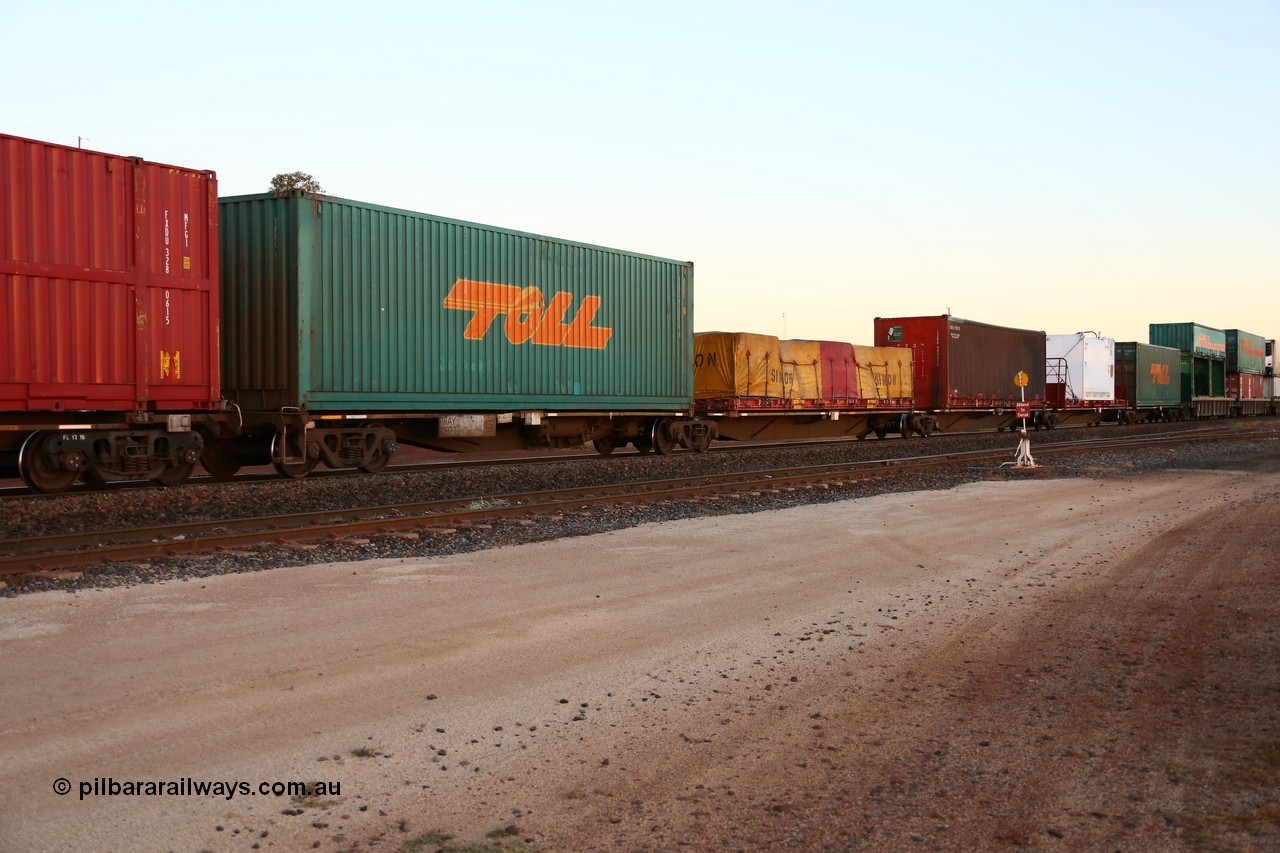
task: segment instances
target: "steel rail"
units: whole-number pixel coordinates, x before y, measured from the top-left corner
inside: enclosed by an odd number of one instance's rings
[[[584,463],[606,465],[613,459],[643,458],[652,454],[624,451],[606,457],[592,451],[583,450],[573,452],[523,451],[524,455],[504,456],[486,459],[464,458],[444,458],[420,462],[392,463],[376,474],[367,474],[354,469],[318,470],[310,473],[306,479],[349,476],[364,477],[488,467]],[[716,454],[774,450],[803,449],[844,445],[874,447],[884,440],[895,444],[903,440],[894,432],[888,438],[871,441],[850,437],[773,441],[721,442],[713,445],[707,452]],[[98,487],[80,483],[66,492],[55,494],[41,494],[21,485],[0,487],[0,502],[16,499],[57,501],[68,496],[105,490],[112,491],[156,488],[156,483],[144,480],[119,480]],[[196,474],[189,480],[172,488],[196,485],[240,484],[258,482],[277,482],[290,479],[271,471],[241,473],[232,478],[215,479],[207,474]],[[931,439],[911,439],[915,442],[964,437],[1007,438],[1014,433],[982,431],[937,432]],[[1165,424],[1140,424],[1134,426],[1164,426],[1175,432],[1168,433],[1143,433],[1146,437],[1226,428],[1170,423]],[[1084,430],[1085,426],[1075,426],[1031,434],[1038,438]],[[1113,440],[1105,436],[1100,438],[1079,438],[1061,443],[1091,442]],[[1100,424],[1096,428],[1124,427],[1116,424]],[[672,455],[682,455],[691,451],[679,449]]]
[[[299,543],[410,530],[439,529],[516,516],[554,515],[591,505],[683,498],[709,494],[754,490],[777,491],[784,487],[879,474],[916,471],[940,467],[1010,460],[1010,450],[1004,448],[715,474],[697,474],[669,479],[540,491],[487,498],[463,498],[374,507],[311,512],[115,530],[52,535],[0,541],[0,575],[201,553],[251,545]],[[1222,439],[1240,440],[1276,436],[1275,431],[1206,430],[1163,436],[1139,436],[1040,444],[1034,452],[1040,456],[1203,442]]]

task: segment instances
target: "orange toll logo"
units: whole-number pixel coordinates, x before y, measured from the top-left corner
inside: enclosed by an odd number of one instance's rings
[[[1151,377],[1154,384],[1161,385],[1169,385],[1171,381],[1171,377],[1170,366],[1166,364],[1151,364],[1150,369]]]
[[[1209,351],[1221,351],[1225,352],[1226,348],[1225,338],[1222,342],[1212,339],[1207,333],[1200,333],[1197,337],[1200,346]]]
[[[1242,335],[1239,338],[1239,350],[1248,356],[1265,358],[1266,354],[1265,346],[1261,348],[1255,345],[1254,342]]]
[[[464,330],[464,337],[473,340],[483,339],[500,315],[506,316],[502,326],[508,340],[513,344],[531,343],[541,345],[594,349],[605,349],[612,335],[612,328],[591,325],[602,301],[596,296],[584,296],[571,321],[565,321],[572,307],[574,296],[567,292],[557,292],[548,303],[538,287],[524,287],[458,279],[443,302],[445,308],[472,312],[473,316]]]

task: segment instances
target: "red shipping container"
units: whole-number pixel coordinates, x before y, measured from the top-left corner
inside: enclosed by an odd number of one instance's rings
[[[1040,404],[1044,402],[1046,366],[1046,336],[1044,332],[1001,327],[945,315],[920,317],[880,318],[874,320],[875,345],[909,347],[913,352],[913,384],[915,407],[934,410],[1005,407],[1023,399]],[[1015,384],[1015,376],[1025,372],[1028,381],[1024,388]]]
[[[0,411],[171,411],[212,408],[219,400],[218,343],[217,191],[215,174],[0,134]]]
[[[1227,397],[1238,400],[1265,399],[1263,375],[1236,373],[1226,373],[1226,385]]]

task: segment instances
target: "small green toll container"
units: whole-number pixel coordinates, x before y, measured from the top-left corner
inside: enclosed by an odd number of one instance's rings
[[[1181,353],[1177,349],[1138,342],[1117,342],[1115,346],[1116,399],[1133,408],[1152,408],[1175,407],[1181,402]]]
[[[1260,375],[1266,373],[1266,342],[1263,336],[1236,329],[1225,329],[1226,343],[1227,365],[1226,369],[1228,373],[1242,373]]]

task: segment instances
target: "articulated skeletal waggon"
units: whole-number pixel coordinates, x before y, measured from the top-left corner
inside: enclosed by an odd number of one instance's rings
[[[244,466],[272,464],[283,476],[303,477],[317,466],[381,470],[402,443],[448,451],[593,446],[601,453],[706,450],[714,440],[928,435],[937,430],[1069,424],[1275,413],[1275,389],[1261,336],[1191,324],[1152,325],[1151,344],[1118,343],[1096,335],[1048,335],[947,316],[876,318],[873,347],[834,341],[791,341],[750,333],[694,333],[692,263],[298,191],[218,199],[216,174],[0,134],[0,472],[16,470],[34,490],[51,492],[127,478],[181,484],[201,465],[214,476],[231,476]]]

